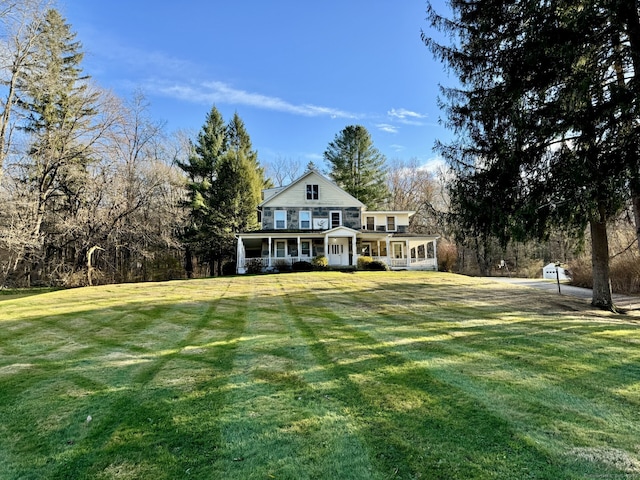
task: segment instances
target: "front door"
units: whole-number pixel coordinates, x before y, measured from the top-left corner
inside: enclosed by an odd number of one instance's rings
[[[328,253],[328,261],[329,265],[337,266],[344,265],[349,265],[349,238],[329,238]]]

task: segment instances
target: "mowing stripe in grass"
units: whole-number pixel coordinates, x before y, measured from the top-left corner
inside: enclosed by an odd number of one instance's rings
[[[594,474],[594,467],[575,455],[576,448],[599,448],[603,444],[619,458],[626,458],[625,473],[640,471],[637,448],[627,449],[640,438],[640,422],[630,422],[639,397],[625,388],[619,396],[611,395],[612,386],[640,381],[638,365],[639,353],[629,357],[629,350],[619,350],[627,356],[617,355],[609,348],[594,353],[590,347],[594,343],[592,335],[603,327],[602,322],[585,324],[584,319],[576,319],[566,314],[553,318],[531,321],[510,311],[495,327],[490,323],[473,327],[478,332],[470,335],[466,318],[486,319],[486,313],[470,305],[462,319],[440,319],[441,310],[425,314],[429,321],[414,314],[414,318],[401,314],[376,315],[375,326],[362,327],[366,322],[366,313],[351,316],[360,329],[364,328],[383,344],[395,347],[394,351],[415,362],[440,381],[459,389],[509,424],[511,429],[526,443],[548,446],[544,449],[557,465],[574,462],[573,469],[582,469],[584,474]],[[516,355],[504,355],[513,340],[512,330],[528,331],[529,335],[514,340],[527,346],[527,350]],[[574,378],[562,371],[563,363],[575,363],[579,375]],[[352,290],[352,304],[357,304],[364,288],[360,278],[358,288]],[[596,394],[597,402],[593,402],[594,396],[584,397],[586,389]],[[637,338],[638,330],[629,331],[623,326],[623,330]],[[597,371],[584,368],[589,364],[598,366]],[[603,357],[601,362],[591,360],[594,355]],[[579,324],[581,332],[578,336],[574,330]],[[495,341],[487,340],[493,334]],[[597,343],[602,348],[601,338]]]
[[[382,478],[373,470],[366,452],[355,433],[355,423],[341,411],[341,405],[325,393],[332,379],[317,365],[305,341],[294,327],[283,302],[282,293],[273,277],[253,278],[252,287],[256,300],[247,311],[247,328],[244,340],[238,348],[236,363],[230,384],[232,389],[222,422],[225,443],[215,470],[216,476],[231,479],[258,479],[269,478],[294,479],[317,478],[366,479]]]
[[[319,273],[241,277],[81,289],[1,302],[0,321],[0,480],[55,478],[353,478],[542,478],[637,477],[640,473],[638,406],[640,402],[640,329],[635,319],[590,311],[587,306],[567,298],[554,299],[523,289],[486,285],[467,278],[438,273],[406,272]]]
[[[575,439],[586,435],[585,442],[603,440],[613,442],[615,437],[599,438],[597,432],[603,424],[620,426],[619,434],[627,439],[640,438],[640,423],[625,424],[628,413],[619,407],[629,399],[605,395],[615,384],[625,384],[628,379],[640,379],[638,364],[640,352],[631,358],[618,356],[609,349],[605,352],[593,352],[590,332],[599,330],[602,325],[581,326],[579,335],[574,330],[580,320],[569,317],[523,326],[528,321],[523,318],[504,319],[495,330],[489,325],[470,335],[470,328],[459,322],[442,325],[437,322],[431,324],[403,322],[391,317],[383,317],[371,331],[376,338],[390,345],[402,345],[403,355],[426,366],[437,377],[473,395],[502,417],[514,423],[527,435],[531,435],[530,415],[539,415],[539,424],[542,429],[534,434],[553,436],[540,443],[561,444],[566,440],[559,429],[559,419],[565,422],[565,433]],[[586,388],[603,393],[597,403],[583,397]],[[547,422],[549,408],[555,408],[552,425]],[[520,330],[529,332],[526,339],[512,333]],[[440,341],[419,340],[425,334]],[[495,336],[495,342],[487,341],[487,337]],[[630,407],[638,402],[632,397]],[[518,425],[518,418],[527,419]],[[528,411],[525,417],[518,412]],[[589,364],[599,366],[586,369]],[[523,390],[529,393],[522,397]],[[563,450],[558,446],[556,453]]]
[[[30,464],[21,466],[14,476],[24,478],[98,478],[119,472],[133,477],[180,478],[194,465],[206,464],[215,454],[220,435],[215,420],[217,411],[224,403],[226,374],[231,368],[236,347],[244,327],[234,314],[247,300],[240,297],[225,301],[222,296],[205,303],[199,301],[186,306],[138,305],[143,311],[132,325],[131,309],[126,312],[127,320],[114,310],[102,321],[110,326],[114,338],[97,347],[93,355],[80,361],[72,378],[79,378],[81,387],[69,385],[64,391],[53,391],[46,386],[51,383],[58,389],[65,384],[58,383],[48,368],[58,363],[39,360],[47,369],[15,400],[24,414],[13,412],[2,417],[18,420],[23,416],[32,418],[38,416],[32,409],[39,395],[47,396],[55,412],[65,411],[63,418],[53,418],[35,428],[43,438],[43,445],[58,444],[54,457],[41,455],[39,463],[33,464],[33,450]],[[180,379],[175,383],[164,383],[156,381],[168,369],[178,376],[189,371],[189,365],[208,363],[207,371],[198,368],[200,377],[186,390],[181,387]],[[79,339],[84,332],[69,326],[78,322],[70,316],[48,317],[40,321],[47,329],[55,327],[66,331],[68,338]],[[194,359],[192,352],[182,353],[206,330],[210,337],[198,339],[210,343],[215,338],[220,340],[215,347],[204,349],[206,354]],[[2,447],[5,464],[20,465],[21,444]],[[12,389],[16,378],[3,376],[0,380],[2,389]],[[11,438],[16,438],[16,426],[4,424]],[[157,332],[173,330],[183,335],[164,337]],[[84,393],[74,398],[68,392],[84,388]],[[123,358],[137,361],[117,365]],[[81,422],[88,415],[93,415],[90,423]],[[99,390],[87,391],[92,382]],[[168,367],[181,362],[181,368],[173,369]],[[198,321],[193,324],[193,314],[197,311]],[[25,448],[33,449],[33,443],[25,443]],[[199,422],[198,411],[205,420]],[[98,311],[92,317],[101,317]]]
[[[488,469],[502,478],[562,478],[561,470],[550,464],[550,458],[525,439],[520,438],[508,422],[498,417],[465,392],[434,377],[429,370],[405,357],[402,350],[379,341],[363,331],[363,323],[367,321],[358,311],[344,311],[342,305],[359,305],[353,294],[364,287],[360,277],[356,285],[339,289],[339,298],[329,300],[319,297],[309,303],[312,287],[302,295],[288,294],[285,300],[299,328],[308,341],[319,362],[338,379],[340,386],[333,393],[352,413],[353,417],[367,419],[361,430],[379,470],[387,475],[397,475],[401,478],[413,478],[424,475],[430,478],[484,478]],[[416,425],[421,425],[421,437],[416,436]],[[296,298],[305,298],[305,303],[295,303]],[[292,286],[288,283],[286,291],[291,292]],[[459,424],[460,417],[466,420]]]

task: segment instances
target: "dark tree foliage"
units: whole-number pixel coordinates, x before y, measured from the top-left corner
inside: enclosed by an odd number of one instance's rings
[[[233,257],[236,233],[257,228],[257,207],[264,182],[263,171],[258,162],[257,153],[252,149],[249,136],[240,117],[236,114],[228,125],[224,124],[222,116],[215,106],[208,115],[187,162],[179,162],[179,166],[188,176],[189,201],[186,205],[190,213],[190,223],[184,235],[184,240],[188,246],[187,255],[193,253],[208,265],[211,276],[216,273],[221,274],[224,263]],[[190,259],[186,259],[189,266]]]
[[[343,189],[366,205],[370,209],[380,208],[388,198],[389,194],[385,181],[386,171],[385,167],[386,159],[373,145],[370,135],[364,126],[346,126],[329,145],[323,156],[330,166],[330,177]]]
[[[636,98],[627,75],[633,68],[629,36],[622,26],[626,22],[614,22],[619,2],[554,2],[524,1],[502,2],[493,1],[451,1],[452,18],[441,17],[430,5],[428,15],[432,26],[448,33],[452,42],[445,46],[422,34],[426,44],[459,78],[459,88],[443,88],[443,105],[456,138],[450,145],[436,145],[456,174],[451,186],[452,212],[461,236],[480,238],[496,237],[504,243],[511,239],[546,238],[552,226],[566,228],[579,236],[589,224],[591,234],[594,289],[592,304],[613,309],[608,273],[607,222],[620,211],[628,197],[630,174],[635,167],[628,148],[637,136],[633,131]]]

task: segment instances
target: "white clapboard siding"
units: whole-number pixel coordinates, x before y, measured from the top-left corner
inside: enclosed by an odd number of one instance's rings
[[[310,209],[314,207],[356,207],[361,208],[363,204],[318,173],[312,171],[304,175],[294,183],[278,192],[268,197],[262,202],[262,206],[275,208],[280,207],[291,207],[303,209]],[[307,199],[307,185],[314,185],[315,183],[319,188],[319,195],[317,200],[311,199]]]

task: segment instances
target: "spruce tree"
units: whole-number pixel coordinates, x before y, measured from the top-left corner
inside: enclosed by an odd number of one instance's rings
[[[87,168],[92,156],[89,134],[96,127],[93,123],[96,113],[97,93],[90,89],[81,67],[83,56],[80,43],[63,17],[55,9],[46,12],[43,22],[38,23],[33,49],[32,62],[18,80],[19,97],[17,103],[26,116],[22,127],[28,135],[30,146],[23,180],[28,191],[34,192],[31,215],[31,233],[35,245],[39,245],[44,253],[46,237],[57,233],[43,231],[46,217],[54,212],[57,218],[74,215],[82,200],[81,196],[86,180]],[[32,260],[35,252],[31,252]]]
[[[628,45],[628,35],[616,29],[610,19],[616,2],[556,2],[552,4],[534,1],[484,2],[457,1],[451,3],[453,18],[440,17],[430,6],[428,13],[433,26],[445,30],[456,43],[441,45],[430,38],[423,37],[429,47],[458,76],[460,87],[444,89],[448,124],[456,134],[454,142],[437,146],[456,173],[451,192],[454,216],[466,234],[498,237],[502,240],[546,237],[551,228],[564,227],[580,235],[589,227],[591,233],[594,292],[592,302],[596,307],[613,308],[608,272],[607,222],[620,212],[628,193],[629,164],[623,154],[626,140],[625,131],[635,114],[628,111],[627,88],[621,88],[616,72],[621,52],[616,45]],[[615,42],[616,34],[623,42]]]
[[[329,144],[327,149],[324,153],[324,159],[331,165],[329,174],[336,184],[363,203],[370,209],[380,208],[388,199],[389,193],[385,181],[386,171],[385,167],[386,159],[374,146],[369,132],[362,125],[346,126]]]
[[[227,137],[229,150],[241,153],[250,166],[255,169],[263,188],[269,188],[273,186],[270,180],[265,177],[265,170],[258,161],[258,153],[253,149],[251,140],[243,121],[236,112],[233,117],[229,122],[227,126]]]
[[[191,261],[190,256],[192,252],[209,264],[210,274],[214,274],[216,260],[221,256],[220,252],[224,249],[221,243],[222,232],[220,227],[221,219],[219,215],[215,185],[218,179],[219,166],[227,146],[226,129],[222,116],[214,105],[208,114],[195,143],[192,147],[190,155],[186,162],[178,162],[178,166],[186,173],[187,177],[188,200],[185,205],[189,213],[190,221],[182,238],[188,246],[187,253],[187,266]]]
[[[257,208],[264,183],[263,169],[259,164],[257,154],[252,148],[250,138],[240,117],[236,113],[230,123],[225,125],[221,114],[214,105],[193,147],[193,152],[187,162],[179,163],[179,167],[187,174],[189,197],[187,207],[190,213],[191,221],[184,238],[188,248],[209,263],[210,274],[221,274],[223,263],[234,256],[235,250],[235,233],[257,228]]]

